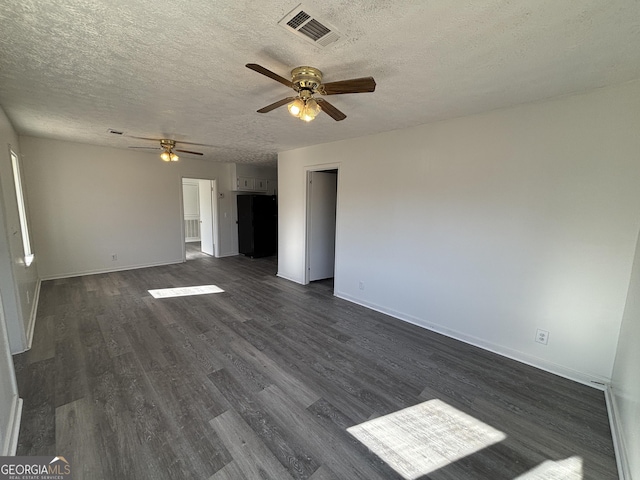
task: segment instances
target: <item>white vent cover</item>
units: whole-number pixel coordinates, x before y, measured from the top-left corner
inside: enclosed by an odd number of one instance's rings
[[[324,20],[320,20],[306,7],[302,3],[286,15],[278,24],[284,28],[290,31],[309,42],[323,48],[339,40],[343,35],[339,32],[330,24]]]

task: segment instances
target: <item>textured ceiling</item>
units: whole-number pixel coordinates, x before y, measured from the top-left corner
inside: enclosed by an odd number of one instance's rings
[[[114,147],[143,146],[149,143],[106,133],[110,127],[134,136],[165,137],[217,146],[201,148],[211,161],[273,162],[278,151],[391,130],[587,90],[640,78],[640,3],[636,0],[489,0],[467,1],[435,0],[330,0],[306,4],[321,19],[334,25],[347,38],[322,50],[278,26],[277,22],[300,2],[296,0],[268,0],[257,2],[234,0],[193,0],[180,2],[161,0],[5,0],[0,11],[0,103],[19,133]],[[245,63],[258,63],[286,77],[294,66],[311,65],[323,70],[326,82],[371,75],[377,81],[376,93],[333,96],[330,101],[349,117],[338,123],[323,113],[309,125],[288,115],[285,107],[260,115],[255,110],[293,93],[284,86],[244,67]]]

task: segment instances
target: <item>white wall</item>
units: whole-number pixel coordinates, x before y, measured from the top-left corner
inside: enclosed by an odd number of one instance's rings
[[[635,258],[621,330],[613,372],[611,391],[612,391],[618,431],[621,436],[629,471],[629,479],[640,479],[640,334],[640,238],[636,249]]]
[[[355,139],[284,152],[279,155],[279,275],[302,283],[304,276],[305,210],[305,169],[315,165],[339,163],[335,291],[337,295],[580,381],[606,381],[610,380],[640,220],[640,160],[640,81],[579,95]],[[548,346],[534,342],[537,327],[550,331]]]
[[[24,251],[10,153],[10,149],[19,155],[22,163],[21,152],[17,136],[3,110],[0,107],[0,208],[3,214],[3,230],[0,234],[0,289],[2,293],[10,347],[13,353],[22,352],[28,348],[34,325],[37,295],[39,287],[38,270],[38,251],[34,250],[36,255],[33,263],[28,268],[24,262]],[[30,206],[27,198],[26,206],[29,223],[31,227]]]
[[[13,362],[11,355],[12,346],[17,351],[25,350],[27,344],[27,326],[22,314],[21,295],[35,287],[35,282],[31,283],[29,273],[36,272],[35,264],[30,265],[27,273],[21,261],[23,255],[22,244],[13,180],[9,147],[13,148],[15,152],[19,153],[17,137],[3,110],[0,107],[0,204],[0,456],[15,454],[19,424],[21,402],[18,395]],[[9,325],[13,331],[13,346],[9,343],[8,332]],[[13,234],[17,222],[18,232]]]
[[[15,455],[17,444],[22,403],[18,396],[17,384],[15,376],[13,360],[11,356],[2,302],[2,295],[0,290],[0,456]],[[0,210],[0,233],[4,233],[2,213]]]
[[[39,272],[43,279],[161,264],[181,262],[183,258],[181,199],[182,177],[219,179],[218,186],[226,198],[219,200],[221,254],[237,251],[237,245],[233,245],[233,230],[235,226],[231,218],[230,165],[183,157],[176,163],[163,163],[157,154],[124,149],[117,149],[30,137],[21,137],[28,197],[31,207],[34,243],[39,259]],[[113,262],[111,254],[117,254],[117,260]]]

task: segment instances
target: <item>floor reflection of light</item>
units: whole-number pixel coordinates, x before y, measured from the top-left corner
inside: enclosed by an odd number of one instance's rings
[[[513,480],[583,480],[583,462],[581,457],[574,456],[564,460],[554,461],[549,460],[544,462],[528,472]]]
[[[155,298],[166,298],[184,296],[218,293],[225,292],[215,285],[202,285],[200,286],[183,287],[149,290],[147,291]]]
[[[365,445],[407,480],[413,480],[505,439],[505,434],[437,399],[435,399],[347,428],[348,432]]]

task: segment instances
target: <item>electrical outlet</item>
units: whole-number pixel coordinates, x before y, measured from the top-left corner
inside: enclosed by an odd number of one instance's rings
[[[363,290],[365,290],[365,286],[363,281],[360,281],[359,284],[359,290],[365,291]]]
[[[535,341],[538,343],[546,345],[548,344],[549,334],[549,332],[545,330],[539,329],[538,330],[537,328]]]
[[[111,255],[112,261],[117,261],[118,257],[117,259],[117,254],[113,254]]]

